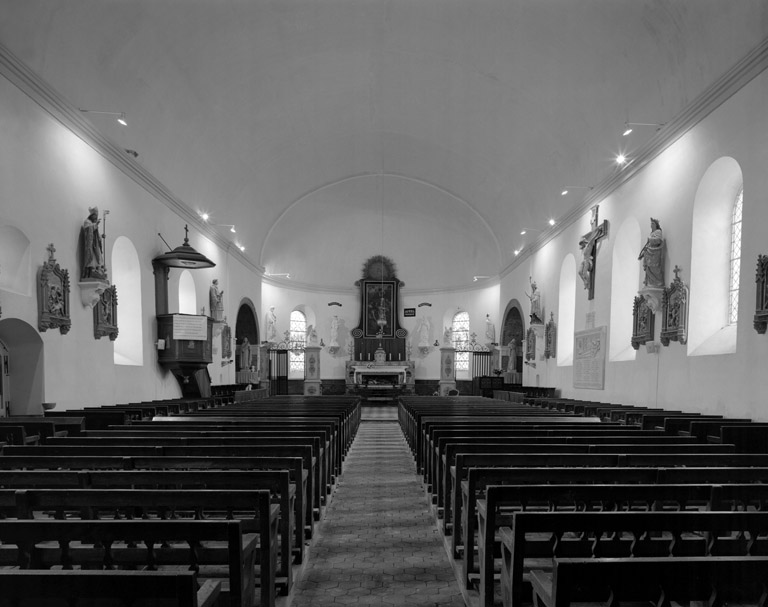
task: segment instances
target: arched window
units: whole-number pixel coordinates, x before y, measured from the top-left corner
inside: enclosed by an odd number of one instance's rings
[[[469,374],[469,351],[467,350],[469,342],[469,314],[463,311],[459,311],[454,315],[452,323],[452,337],[455,350],[455,370],[457,379],[470,379]]]
[[[290,335],[289,370],[289,379],[304,379],[304,352],[307,322],[305,314],[299,310],[293,310],[291,314],[289,323]]]
[[[194,315],[198,313],[197,306],[196,290],[193,276],[189,270],[183,270],[179,278],[178,295],[179,293],[179,313],[184,314],[189,314]]]
[[[124,236],[120,236],[115,240],[112,251],[112,274],[114,283],[117,287],[120,310],[118,318],[119,328],[118,336],[114,343],[114,363],[118,365],[128,365],[141,366],[143,362],[143,339],[141,273],[138,254],[132,242]]]
[[[573,366],[573,360],[576,294],[576,264],[575,257],[571,254],[567,254],[561,265],[559,287],[558,313],[559,323],[557,334],[557,366]]]
[[[730,276],[729,277],[729,301],[728,324],[737,324],[738,318],[740,271],[742,226],[743,186],[739,191],[733,205],[731,228]]]
[[[735,353],[737,349],[738,282],[740,266],[741,203],[743,187],[743,174],[737,161],[730,157],[722,157],[712,163],[701,178],[694,199],[692,218],[690,289],[687,351],[689,356],[721,355]]]

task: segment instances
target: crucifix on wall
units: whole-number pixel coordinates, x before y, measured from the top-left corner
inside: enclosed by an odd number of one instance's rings
[[[582,251],[582,262],[579,270],[579,274],[584,284],[584,288],[588,290],[588,300],[594,299],[594,280],[598,245],[599,241],[606,237],[608,233],[608,223],[606,219],[600,225],[598,222],[598,215],[599,205],[595,205],[591,210],[590,231],[582,236],[579,242],[579,245]]]

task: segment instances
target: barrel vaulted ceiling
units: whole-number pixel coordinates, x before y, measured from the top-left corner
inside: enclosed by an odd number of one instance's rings
[[[564,185],[592,186],[611,178],[615,153],[643,144],[656,129],[641,126],[629,140],[620,136],[624,122],[667,123],[768,36],[768,4],[763,0],[5,0],[0,3],[0,42],[75,107],[126,112],[130,126],[121,127],[105,116],[89,115],[90,122],[119,147],[138,151],[137,162],[192,209],[210,212],[213,223],[237,225],[237,238],[252,262],[274,273],[290,272],[294,284],[349,289],[366,257],[383,252],[395,261],[408,288],[453,289],[471,285],[473,275],[497,276],[515,260],[514,251],[583,202],[587,189],[560,196]],[[523,227],[534,229],[524,238],[519,235]]]

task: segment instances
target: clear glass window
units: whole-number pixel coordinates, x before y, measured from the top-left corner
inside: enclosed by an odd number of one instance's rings
[[[734,203],[732,215],[731,230],[730,268],[729,277],[729,293],[728,324],[736,324],[738,319],[740,269],[741,253],[742,225],[743,188],[741,188]]]

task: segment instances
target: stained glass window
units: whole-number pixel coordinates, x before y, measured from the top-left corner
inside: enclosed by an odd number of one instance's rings
[[[452,331],[453,344],[456,349],[455,358],[455,368],[457,373],[462,372],[469,373],[469,353],[466,349],[469,342],[469,314],[466,312],[459,312],[453,316]]]
[[[289,377],[296,378],[304,378],[304,353],[306,330],[306,317],[302,311],[295,310],[291,312],[290,321],[290,339],[289,362]]]

